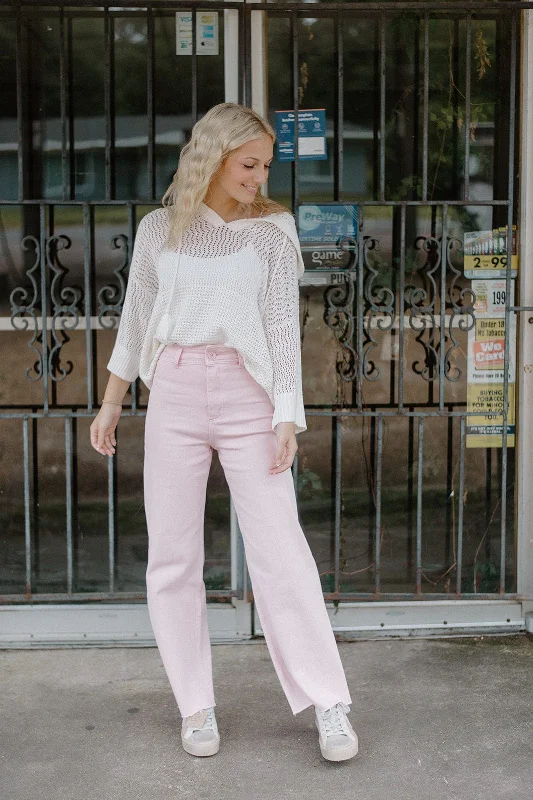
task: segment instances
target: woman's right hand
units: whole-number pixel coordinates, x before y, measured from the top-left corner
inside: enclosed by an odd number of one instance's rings
[[[90,426],[91,445],[101,454],[112,455],[115,453],[116,442],[115,431],[122,412],[122,405],[105,402]]]

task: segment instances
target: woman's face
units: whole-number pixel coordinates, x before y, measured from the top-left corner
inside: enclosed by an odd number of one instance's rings
[[[211,181],[209,188],[209,194],[217,194],[221,200],[232,199],[240,203],[251,203],[255,198],[260,185],[264,183],[268,176],[269,167],[273,159],[273,141],[269,135],[264,134],[259,138],[251,140],[230,153],[222,167],[215,175]]]

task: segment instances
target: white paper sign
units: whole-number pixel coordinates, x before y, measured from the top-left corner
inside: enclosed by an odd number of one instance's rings
[[[472,280],[471,285],[472,290],[475,294],[476,298],[474,305],[474,309],[477,316],[484,315],[492,317],[505,315],[506,293],[506,279],[500,280]],[[509,305],[513,305],[514,299],[514,287],[515,281],[511,280],[511,293]]]
[[[196,11],[196,55],[219,55],[219,31],[218,12],[202,11]],[[187,11],[176,12],[176,55],[192,55],[192,11]]]
[[[299,136],[298,140],[299,156],[305,155],[307,156],[316,155],[323,155],[325,152],[325,138],[320,136],[312,137],[303,137]]]

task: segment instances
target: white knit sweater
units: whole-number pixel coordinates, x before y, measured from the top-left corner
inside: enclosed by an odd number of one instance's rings
[[[305,271],[294,219],[289,212],[227,222],[203,202],[200,211],[185,234],[180,249],[172,252],[166,246],[169,213],[163,208],[150,212],[140,222],[135,240],[128,281],[117,337],[107,370],[132,383],[139,376],[150,389],[157,361],[166,344],[177,343],[181,345],[220,344],[235,348],[241,353],[246,369],[266,391],[274,407],[272,430],[280,421],[296,422],[295,433],[307,430],[302,392],[298,280]]]

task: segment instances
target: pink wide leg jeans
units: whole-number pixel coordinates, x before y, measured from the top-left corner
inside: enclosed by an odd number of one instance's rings
[[[149,548],[146,576],[148,608],[156,642],[182,718],[215,704],[203,569],[204,565],[204,520],[206,489],[213,449],[217,450],[237,513],[257,610],[272,661],[293,715],[313,704],[322,711],[341,701],[349,706],[352,701],[324,601],[317,566],[299,522],[291,468],[270,476],[276,450],[276,435],[271,427],[274,408],[266,392],[248,372],[238,350],[222,345],[179,346],[175,344],[166,346],[158,359],[148,405],[145,430],[144,489]]]

